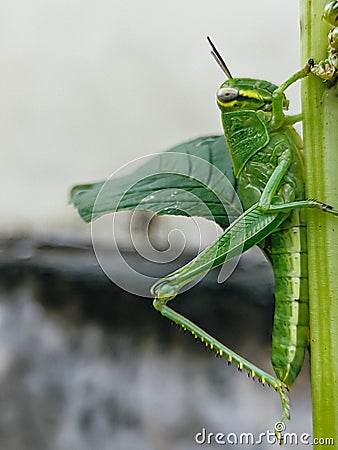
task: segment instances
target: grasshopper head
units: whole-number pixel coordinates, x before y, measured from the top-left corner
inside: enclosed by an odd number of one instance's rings
[[[222,112],[227,112],[239,110],[258,110],[271,111],[272,107],[272,95],[277,86],[266,81],[246,78],[230,78],[221,85],[217,93],[217,103]],[[284,98],[283,102],[283,106],[286,110],[288,106],[288,100]]]
[[[257,110],[272,111],[272,97],[273,93],[277,88],[277,86],[267,81],[247,78],[233,78],[225,62],[215,46],[209,37],[206,37],[212,49],[211,53],[217,63],[228,79],[220,87],[217,93],[217,102],[222,112],[227,112],[239,110]],[[287,109],[289,104],[288,100],[283,95],[283,108]],[[337,0],[332,3],[338,3],[338,0]]]

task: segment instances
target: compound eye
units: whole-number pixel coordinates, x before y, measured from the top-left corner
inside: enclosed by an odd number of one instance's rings
[[[224,88],[220,88],[217,93],[217,99],[222,103],[230,102],[231,101],[238,97],[239,92],[238,89],[229,87],[222,87]]]

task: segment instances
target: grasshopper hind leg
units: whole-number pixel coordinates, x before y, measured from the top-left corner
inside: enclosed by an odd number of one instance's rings
[[[256,203],[235,220],[214,243],[186,265],[155,283],[151,290],[155,298],[153,305],[162,315],[192,334],[197,339],[201,341],[218,355],[227,359],[228,363],[235,362],[239,370],[245,370],[250,377],[270,386],[278,392],[281,399],[283,412],[281,422],[283,422],[290,417],[290,404],[287,392],[287,385],[276,377],[259,368],[227,347],[194,323],[166,305],[172,299],[173,299],[182,287],[206,273],[212,269],[237,256],[247,249],[260,242],[276,230],[285,219],[285,215],[278,213],[266,213],[260,210]]]
[[[288,390],[286,385],[275,377],[256,366],[244,358],[234,352],[201,328],[184,316],[175,311],[166,305],[166,304],[169,299],[163,300],[164,299],[155,298],[153,302],[153,307],[165,317],[181,327],[184,331],[189,331],[195,338],[200,340],[207,347],[214,351],[217,356],[224,357],[227,359],[228,363],[234,362],[240,371],[245,370],[251,379],[256,379],[263,385],[267,384],[269,386],[279,393],[282,405],[282,415],[280,421],[283,423],[290,418],[290,401],[288,395]]]

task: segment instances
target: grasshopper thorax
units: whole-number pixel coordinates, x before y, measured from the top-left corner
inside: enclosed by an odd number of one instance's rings
[[[231,78],[223,83],[220,87],[217,93],[217,102],[222,112],[227,112],[239,110],[258,110],[271,111],[272,107],[272,94],[277,88],[277,86],[267,81],[245,78]],[[287,99],[285,98],[282,106],[287,110],[288,104]]]

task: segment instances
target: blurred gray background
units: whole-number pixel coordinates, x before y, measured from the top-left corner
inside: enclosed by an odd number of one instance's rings
[[[152,309],[150,300],[137,298],[117,288],[103,274],[91,250],[90,229],[67,203],[69,190],[73,184],[105,179],[128,162],[198,136],[223,133],[214,93],[225,78],[211,57],[205,37],[210,34],[235,77],[263,78],[278,84],[299,68],[299,23],[298,2],[289,0],[187,1],[42,1],[2,0],[0,17],[1,163],[0,342],[0,447],[9,450],[95,450],[188,450],[220,447],[216,445],[198,445],[193,438],[204,427],[211,432],[260,432],[272,429],[281,411],[276,393],[246,379],[184,334],[172,327]],[[244,257],[234,275],[221,286],[213,274],[176,301],[176,306],[236,350],[270,371],[270,339],[273,304],[273,279],[271,270],[256,251]],[[287,431],[311,432],[309,375],[306,367],[292,392],[293,417]],[[168,230],[178,227],[184,231],[188,249],[192,250],[201,238],[188,220],[163,219],[157,222],[157,239],[166,241]],[[121,214],[120,238],[125,249],[130,249],[129,214]],[[158,277],[189,260],[188,253],[167,267],[150,267]],[[289,90],[292,112],[300,111],[298,85]],[[215,233],[201,220],[202,240],[206,246]],[[145,263],[132,253],[130,262],[142,272]],[[109,246],[109,233],[102,229],[102,244]]]
[[[293,0],[221,1],[112,1],[80,2],[3,0],[1,4],[0,26],[1,90],[1,141],[2,233],[81,233],[87,234],[88,228],[66,204],[70,187],[75,183],[104,179],[129,161],[148,154],[164,150],[183,141],[203,135],[222,133],[219,111],[215,103],[215,92],[225,78],[210,55],[205,35],[213,38],[234,76],[260,78],[279,83],[299,68],[299,25],[298,2]],[[296,87],[290,93],[292,109],[299,112],[298,92]]]

